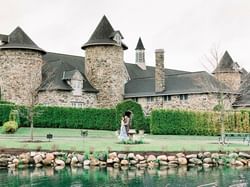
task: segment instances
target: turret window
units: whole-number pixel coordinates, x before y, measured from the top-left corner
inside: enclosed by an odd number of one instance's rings
[[[113,39],[120,45],[121,45],[121,38],[120,34],[117,33],[117,35],[116,33]]]

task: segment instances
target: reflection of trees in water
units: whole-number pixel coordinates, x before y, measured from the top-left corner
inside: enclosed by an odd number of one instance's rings
[[[155,169],[151,169],[131,167],[132,168],[124,167],[122,169],[110,167],[106,168],[92,167],[88,169],[67,167],[61,170],[56,170],[50,167],[41,168],[8,170],[0,170],[0,186],[5,183],[5,186],[20,186],[30,184],[35,184],[35,186],[57,187],[58,186],[82,186],[87,187],[100,186],[116,186],[120,187],[125,186],[130,186],[134,187],[143,186],[183,186],[196,186],[216,182],[220,186],[231,186],[235,183],[240,182],[246,182],[246,180],[250,178],[250,169],[244,168],[214,168],[192,167],[162,167]]]

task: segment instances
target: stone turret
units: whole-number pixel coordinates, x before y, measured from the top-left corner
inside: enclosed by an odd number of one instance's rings
[[[239,88],[241,83],[242,73],[238,64],[239,63],[234,62],[233,60],[227,51],[226,51],[220,61],[213,73],[217,80],[221,81],[222,82],[234,91],[237,91]]]
[[[141,39],[140,37],[137,44],[135,51],[136,49],[136,63],[141,69],[146,70],[145,57],[145,49]]]
[[[17,104],[22,104],[27,105],[31,103],[31,94],[40,86],[42,77],[41,68],[43,63],[42,56],[46,52],[38,47],[27,35],[19,26],[9,35],[1,35],[0,40],[2,40],[2,45],[0,45],[0,81],[1,93],[2,99],[13,102]]]
[[[97,102],[99,107],[113,107],[119,102],[123,100],[124,90],[124,85],[126,80],[125,75],[125,71],[126,73],[123,57],[123,51],[127,49],[127,46],[121,41],[123,37],[120,31],[115,31],[106,17],[104,16],[91,36],[87,43],[84,44],[82,48],[85,50],[85,74],[90,82],[99,92],[97,96]]]
[[[164,50],[162,49],[156,49],[155,52],[156,65],[155,70],[155,92],[158,93],[156,92],[161,92],[165,90],[166,88],[165,77],[164,60]]]

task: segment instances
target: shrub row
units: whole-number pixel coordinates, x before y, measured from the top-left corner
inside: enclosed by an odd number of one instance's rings
[[[183,135],[219,135],[221,131],[221,119],[222,115],[218,112],[196,112],[192,111],[170,110],[154,110],[151,114],[150,132],[153,134],[160,134]],[[225,112],[223,116],[224,120],[224,126],[225,132],[250,132],[249,118],[250,112],[248,111],[235,111],[233,112]]]
[[[35,127],[47,127],[54,128],[58,127],[63,128],[74,128],[87,129],[110,130],[116,130],[117,128],[116,129],[115,119],[116,113],[115,109],[103,109],[87,108],[83,109],[77,108],[53,107],[49,107],[40,106],[36,107],[35,112],[34,123]]]
[[[12,109],[14,109],[14,105],[8,104],[0,104],[0,125],[2,126],[5,121],[6,123],[9,119],[9,114]]]
[[[53,107],[37,106],[34,110],[34,127],[55,128],[59,127],[62,128],[98,129],[105,130],[117,130],[116,119],[115,121],[116,115],[116,109],[101,109],[87,108],[83,109],[77,108]],[[20,126],[25,127],[29,127],[28,114],[28,109],[23,106],[9,105],[0,105],[0,123],[1,125],[9,119],[9,114],[12,109],[18,109],[20,116]]]
[[[55,128],[59,127],[62,128],[75,128],[88,129],[111,130],[115,130],[119,129],[121,116],[125,111],[130,110],[134,113],[132,127],[138,130],[144,129],[146,133],[159,134],[188,135],[216,135],[220,134],[221,128],[220,120],[221,116],[219,112],[200,112],[177,110],[156,110],[152,111],[151,116],[145,118],[141,110],[141,106],[134,102],[130,101],[125,101],[117,105],[116,109],[105,109],[87,108],[83,109],[77,108],[53,107],[37,106],[34,113],[34,127]],[[225,131],[242,132],[250,132],[250,111],[248,110],[242,111],[226,112],[224,115],[224,121]],[[23,106],[18,106],[11,104],[0,104],[0,125],[9,120],[9,112],[14,109],[19,111],[20,119],[20,126],[29,127],[29,123],[27,118],[28,110]]]

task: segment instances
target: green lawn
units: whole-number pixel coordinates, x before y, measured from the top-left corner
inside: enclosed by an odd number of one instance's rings
[[[144,137],[145,144],[130,145],[118,144],[118,139],[114,131],[92,130],[88,130],[88,137],[83,139],[80,135],[80,130],[76,129],[34,128],[34,134],[35,140],[41,140],[45,142],[33,143],[28,143],[23,141],[29,139],[30,132],[30,128],[19,128],[15,134],[6,134],[0,133],[0,149],[9,148],[15,148],[36,149],[40,148],[45,149],[59,150],[84,151],[92,150],[97,151],[105,151],[109,150],[118,151],[217,151],[221,150],[228,151],[240,151],[238,150],[246,151],[250,150],[250,146],[248,146],[240,141],[235,141],[228,145],[222,146],[218,144],[218,137],[204,136],[185,136],[163,135],[150,135],[146,134]],[[51,133],[54,135],[54,139],[48,143],[45,137],[47,133]]]

